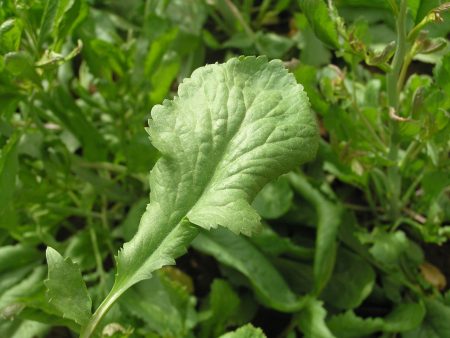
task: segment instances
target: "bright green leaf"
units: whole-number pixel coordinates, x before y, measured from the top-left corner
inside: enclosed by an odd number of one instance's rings
[[[196,236],[196,229],[191,223],[207,229],[223,225],[237,233],[252,234],[259,226],[259,217],[249,204],[264,185],[271,180],[313,157],[317,148],[317,127],[302,87],[296,84],[294,77],[283,68],[280,61],[267,62],[265,57],[232,59],[221,65],[210,65],[199,69],[181,84],[176,98],[153,108],[149,131],[152,143],[164,155],[153,168],[150,179],[151,189],[150,203],[143,216],[136,236],[126,244],[118,256],[118,273],[115,287],[123,289],[143,279],[149,278],[152,271],[164,265],[173,264],[173,258],[182,254],[186,245]]]
[[[47,295],[49,302],[61,313],[63,317],[71,319],[81,325],[85,324],[90,319],[92,302],[87,291],[86,285],[83,280],[78,266],[72,262],[69,258],[64,259],[58,252],[50,247],[48,247],[46,252],[48,268],[48,279],[44,282],[48,290]]]
[[[233,332],[228,333],[221,336],[218,338],[266,338],[266,337],[261,329],[253,327],[251,324],[247,324]]]
[[[305,14],[310,24],[318,38],[331,47],[338,48],[339,46],[339,38],[336,26],[336,23],[334,23],[330,15],[329,10],[324,0],[298,0],[300,6],[302,10]]]
[[[321,302],[313,298],[309,297],[306,302],[305,306],[299,314],[298,317],[298,323],[301,330],[304,334],[304,338],[336,338],[330,331],[327,326],[325,322],[326,315],[326,311],[323,307]]]
[[[18,18],[16,19],[10,19],[3,22],[0,26],[0,54],[5,54],[9,52],[17,51],[19,47],[23,27],[21,22]]]

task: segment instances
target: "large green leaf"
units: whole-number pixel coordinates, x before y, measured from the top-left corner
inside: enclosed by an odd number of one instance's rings
[[[71,319],[81,325],[85,324],[91,315],[91,310],[92,302],[87,291],[86,285],[83,280],[78,266],[72,262],[69,258],[65,259],[54,249],[48,247],[46,253],[48,265],[48,279],[44,282],[48,290],[47,295],[50,303],[61,313],[63,317]]]
[[[268,62],[266,57],[242,57],[231,59],[224,64],[208,65],[197,70],[179,86],[177,98],[153,107],[148,129],[153,145],[163,154],[152,170],[150,177],[151,192],[150,203],[141,219],[138,231],[134,238],[123,246],[117,257],[117,274],[113,289],[83,333],[83,337],[87,337],[107,310],[124,291],[139,281],[150,278],[153,271],[165,265],[173,264],[175,258],[184,253],[186,247],[197,234],[198,226],[207,229],[223,226],[237,233],[252,234],[260,227],[260,217],[250,205],[256,195],[266,183],[314,157],[318,146],[317,126],[306,95],[301,86],[297,84],[293,75],[288,73],[279,59]]]
[[[237,233],[252,234],[259,226],[259,217],[249,204],[261,188],[269,181],[313,157],[317,147],[317,130],[313,116],[310,112],[307,97],[295,80],[282,66],[280,61],[268,62],[264,57],[232,59],[221,65],[209,65],[194,72],[191,78],[180,85],[178,97],[153,108],[148,130],[153,144],[164,155],[153,168],[150,178],[151,191],[150,202],[143,216],[136,236],[124,246],[117,259],[118,269],[116,288],[133,284],[150,276],[152,271],[164,265],[173,264],[173,258],[181,254],[185,246],[196,234],[194,224],[207,229],[221,225]]]

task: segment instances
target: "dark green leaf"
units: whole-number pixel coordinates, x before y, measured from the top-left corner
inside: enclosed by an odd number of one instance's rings
[[[300,308],[302,304],[299,298],[290,289],[283,278],[267,258],[246,239],[238,236],[224,229],[218,229],[207,232],[203,232],[194,240],[193,245],[196,249],[214,256],[221,263],[234,268],[247,277],[256,293],[259,297],[266,305],[282,311],[294,311]]]
[[[290,173],[288,177],[295,190],[303,197],[314,206],[317,214],[317,228],[314,263],[315,293],[318,294],[321,292],[328,282],[333,270],[336,256],[336,239],[338,230],[341,220],[342,210],[341,206],[337,203],[332,202],[310,184],[306,178],[299,174],[295,173]]]
[[[339,248],[335,268],[328,284],[323,291],[322,298],[328,303],[339,309],[352,309],[360,306],[363,301],[372,291],[375,281],[375,273],[371,266],[360,257],[342,248]]]

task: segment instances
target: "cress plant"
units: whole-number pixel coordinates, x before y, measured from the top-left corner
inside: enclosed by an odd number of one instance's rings
[[[450,60],[448,41],[450,30],[450,3],[439,0],[177,0],[115,1],[93,0],[0,0],[0,316],[0,337],[159,337],[238,338],[251,337],[364,338],[369,337],[440,338],[450,336],[449,248],[450,220]]]

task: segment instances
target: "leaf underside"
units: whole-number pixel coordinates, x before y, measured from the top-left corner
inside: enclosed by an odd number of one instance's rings
[[[314,157],[318,144],[318,136],[315,118],[310,110],[308,99],[303,89],[287,71],[279,60],[267,61],[266,57],[243,57],[230,59],[227,63],[208,65],[198,69],[179,86],[178,96],[152,108],[148,130],[152,143],[163,155],[150,173],[151,192],[149,205],[141,220],[138,231],[134,238],[124,245],[117,258],[117,271],[115,290],[125,289],[139,281],[151,277],[151,272],[164,265],[173,264],[175,258],[183,253],[186,247],[198,232],[198,226],[207,229],[223,226],[234,232],[250,235],[257,230],[260,224],[260,218],[250,204],[256,195],[266,183]]]

